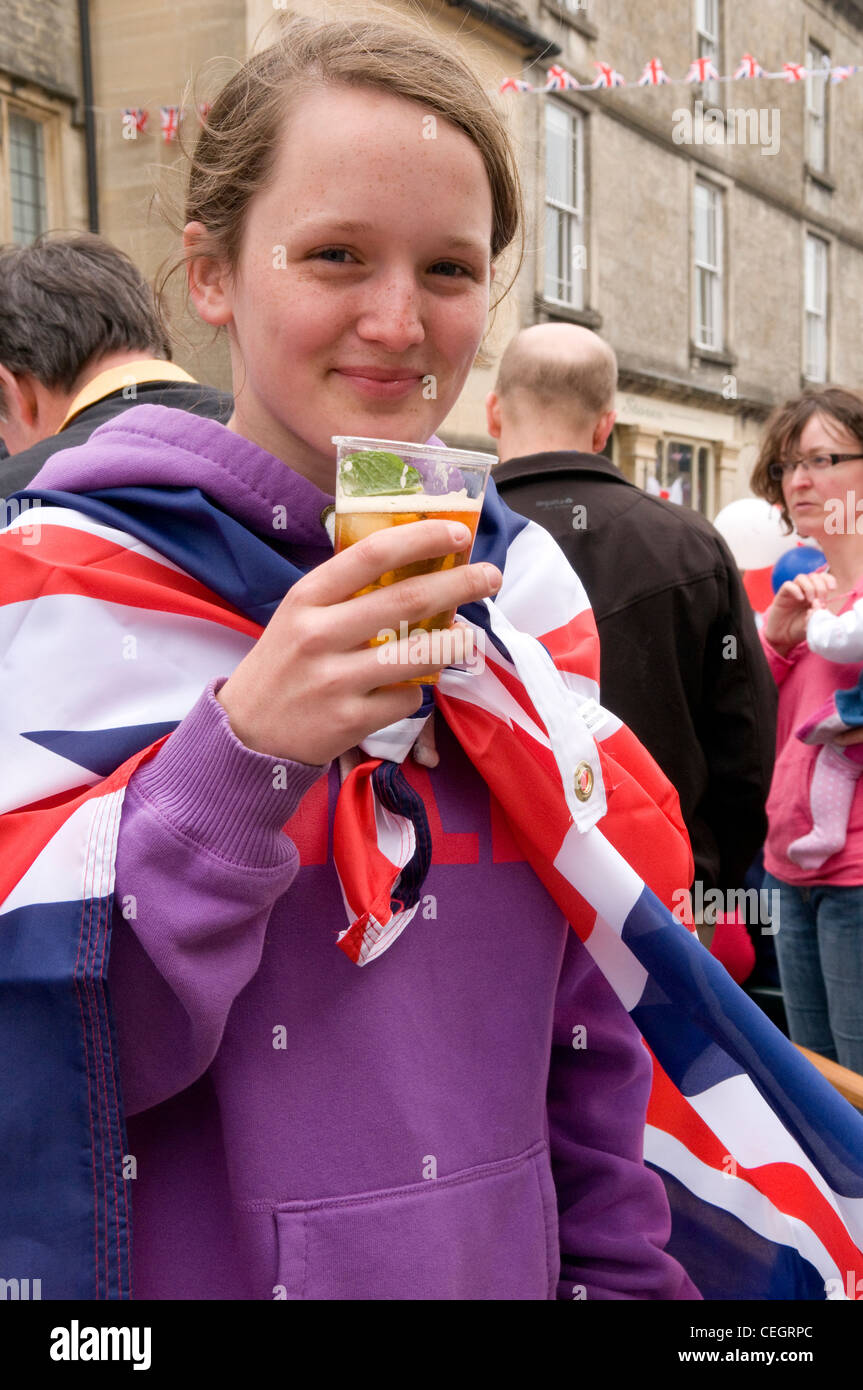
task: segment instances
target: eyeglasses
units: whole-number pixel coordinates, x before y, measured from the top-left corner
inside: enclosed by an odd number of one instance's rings
[[[863,459],[863,454],[857,455],[830,453],[820,453],[807,458],[798,458],[774,462],[768,465],[767,471],[770,478],[781,482],[788,475],[794,472],[798,466],[802,466],[805,471],[814,471],[819,472],[843,462],[859,459]]]

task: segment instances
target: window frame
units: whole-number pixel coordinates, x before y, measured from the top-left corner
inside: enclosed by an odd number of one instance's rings
[[[693,324],[693,339],[696,349],[720,353],[725,351],[726,327],[725,296],[725,216],[724,189],[699,175],[694,179],[692,209],[693,224],[692,245]],[[717,213],[715,230],[716,256],[715,264],[698,260],[697,203],[700,189],[705,189],[711,196]],[[713,275],[712,307],[717,329],[716,341],[709,341],[702,335],[700,286],[702,274]]]
[[[48,188],[45,128],[45,122],[38,120],[11,107],[7,112],[6,126],[7,136],[7,149],[6,172],[8,177],[10,238],[16,245],[29,245],[48,229]],[[35,156],[36,172],[34,181],[38,202],[29,202],[16,195],[14,183],[14,173],[24,174],[23,170],[13,168],[13,144],[22,144],[15,140],[13,125],[15,121],[27,124],[36,138],[31,148]],[[20,226],[16,230],[16,208],[28,208],[36,213],[34,231]],[[26,239],[19,239],[18,231],[26,233]]]
[[[717,70],[721,72],[722,56],[722,40],[721,33],[722,21],[721,0],[712,0],[715,7],[715,32],[708,29],[706,20],[700,12],[710,4],[710,0],[694,0],[694,21],[696,56],[700,58],[710,56],[713,60]],[[720,85],[714,78],[700,85],[701,94],[704,105],[719,109],[720,103]]]
[[[657,455],[654,474],[661,488],[669,489],[671,485],[668,478],[668,449],[671,444],[683,444],[692,449],[692,468],[689,476],[690,488],[690,501],[682,504],[710,520],[712,514],[716,487],[717,461],[717,445],[715,440],[688,436],[679,432],[665,430],[657,441],[656,451]],[[707,451],[707,478],[706,497],[702,497],[700,465],[702,451]]]
[[[828,79],[811,77],[807,74],[805,81],[805,157],[807,166],[815,173],[826,174],[829,168],[828,149],[828,130],[829,124],[828,101]],[[811,39],[807,42],[806,59],[807,70],[819,69],[825,58],[828,65],[831,61],[829,51],[816,41]],[[817,142],[820,152],[820,160],[815,156],[813,134],[814,129],[821,131]],[[814,94],[820,89],[819,101],[814,101]]]
[[[823,236],[805,227],[804,232],[803,299],[803,331],[802,378],[807,383],[822,384],[830,379],[830,242]],[[818,287],[809,280],[809,242],[822,248],[823,284],[823,307],[810,307],[810,292]],[[810,324],[813,320],[822,324],[823,374],[812,374],[810,357]]]
[[[42,169],[45,206],[45,231],[63,224],[63,186],[60,168],[59,147],[61,116],[56,108],[23,98],[0,89],[0,240],[8,244],[13,243],[13,224],[10,115],[15,115],[39,125],[42,131]]]
[[[580,312],[587,309],[589,301],[587,267],[570,267],[570,288],[574,297],[566,299],[550,292],[548,269],[548,227],[550,210],[558,214],[558,238],[562,217],[566,218],[570,229],[575,228],[577,239],[570,230],[570,255],[575,245],[587,246],[586,236],[587,220],[585,204],[586,194],[586,117],[583,111],[571,104],[553,100],[545,96],[542,116],[544,155],[542,185],[543,207],[543,253],[540,261],[542,280],[539,293],[543,302]],[[575,204],[567,204],[551,197],[549,193],[549,153],[548,126],[550,109],[561,113],[569,123],[569,151],[573,154],[573,137],[575,136],[573,194],[576,200]],[[557,290],[562,287],[559,275],[556,281]],[[558,264],[560,259],[560,248],[558,240]]]

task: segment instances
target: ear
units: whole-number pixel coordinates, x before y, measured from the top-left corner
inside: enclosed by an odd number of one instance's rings
[[[500,438],[501,432],[500,399],[493,389],[487,395],[485,404],[486,406],[487,428],[489,435],[494,438]]]
[[[31,427],[35,422],[39,410],[32,380],[26,373],[18,377],[0,363],[0,384],[3,396],[5,422]]]
[[[220,258],[196,253],[202,244],[206,244],[207,232],[200,222],[189,222],[183,230],[183,243],[187,258],[187,272],[190,296],[200,317],[207,323],[215,327],[223,326],[232,321],[231,275],[226,263]]]
[[[614,425],[616,418],[616,411],[610,411],[600,416],[594,431],[593,440],[593,452],[601,453],[605,447]]]

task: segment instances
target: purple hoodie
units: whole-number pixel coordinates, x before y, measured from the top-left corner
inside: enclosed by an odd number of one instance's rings
[[[117,849],[116,901],[135,895],[136,916],[128,921],[115,910],[109,980],[115,1015],[134,1181],[134,1290],[137,1298],[326,1299],[693,1299],[701,1296],[664,1248],[671,1224],[662,1181],[642,1164],[644,1116],[651,1081],[648,1054],[632,1021],[514,844],[496,802],[439,716],[436,726],[440,766],[427,771],[408,759],[403,770],[425,801],[433,838],[432,864],[417,915],[386,955],[361,970],[334,946],[347,922],[332,859],[333,815],[339,788],[338,768],[290,764],[287,788],[273,788],[272,760],[240,744],[213,692],[230,672],[213,670],[213,680],[158,754],[132,777],[125,798]],[[329,498],[274,457],[210,419],[144,405],[99,428],[85,446],[53,455],[33,486],[79,490],[144,483],[195,484],[234,516],[272,538],[273,506],[287,506],[286,551],[308,565],[331,553],[319,516]]]

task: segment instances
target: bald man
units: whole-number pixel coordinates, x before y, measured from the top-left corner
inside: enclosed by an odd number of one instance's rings
[[[487,397],[488,430],[499,442],[500,465],[493,474],[500,493],[510,507],[540,524],[553,535],[586,586],[601,638],[601,692],[603,703],[630,726],[676,787],[693,847],[696,880],[708,888],[739,888],[766,835],[765,805],[774,756],[776,695],[735,563],[716,529],[696,512],[647,495],[601,454],[615,422],[616,358],[610,346],[584,327],[543,323],[523,330],[510,342],[501,359],[496,387]]]

